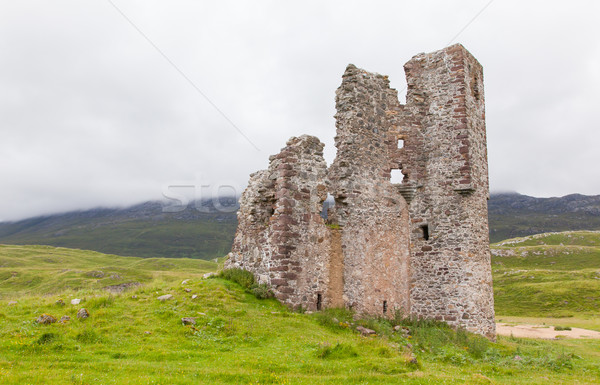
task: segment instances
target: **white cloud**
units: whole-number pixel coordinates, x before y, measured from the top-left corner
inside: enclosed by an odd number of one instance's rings
[[[175,180],[193,180],[199,174],[213,183],[226,179],[245,186],[249,172],[266,167],[268,155],[278,152],[290,136],[306,133],[319,136],[326,144],[326,156],[330,162],[334,155],[334,93],[348,62],[371,71],[388,74],[394,87],[404,88],[403,64],[414,54],[441,49],[489,1],[441,2],[348,1],[288,3],[271,1],[173,2],[112,0],[147,37],[261,149],[257,152],[107,1],[94,2],[25,0],[0,4],[0,48],[4,54],[0,66],[0,181],[0,218],[14,219],[43,213],[102,205],[116,205],[160,197],[163,187]],[[495,1],[457,38],[483,63],[485,72],[491,188],[547,196],[578,192],[590,194],[600,193],[600,172],[593,166],[599,163],[597,120],[592,116],[599,102],[600,64],[599,28],[595,19],[600,6],[590,2]]]

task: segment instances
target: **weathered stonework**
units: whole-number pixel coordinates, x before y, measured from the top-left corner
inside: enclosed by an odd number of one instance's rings
[[[407,315],[438,319],[494,339],[495,331],[487,216],[488,181],[482,67],[470,53],[459,44],[433,53],[416,55],[405,66],[408,88],[406,105],[401,105],[386,76],[370,73],[349,64],[336,94],[337,156],[328,169],[323,157],[323,145],[316,137],[304,136],[290,139],[279,154],[271,157],[268,169],[253,174],[241,198],[236,237],[225,267],[240,267],[253,272],[259,281],[270,285],[278,299],[291,306],[314,310],[326,307],[348,307],[362,313],[392,316],[397,309]],[[326,220],[320,215],[328,193],[333,196],[336,204],[328,209]],[[404,177],[401,184],[390,183],[392,170],[401,170]]]

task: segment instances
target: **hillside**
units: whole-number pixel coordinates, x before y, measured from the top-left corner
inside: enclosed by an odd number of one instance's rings
[[[214,263],[184,259],[145,259],[116,257],[88,251],[36,246],[1,246],[0,254],[0,383],[115,384],[188,384],[192,383],[229,384],[383,384],[396,383],[419,384],[484,384],[597,383],[600,379],[600,343],[596,341],[532,341],[501,337],[496,344],[467,333],[453,331],[439,323],[410,321],[399,317],[392,321],[370,318],[359,319],[344,310],[332,310],[311,314],[290,312],[274,300],[259,300],[235,283],[221,279],[203,279],[202,274]],[[42,326],[34,320],[43,313],[59,318],[66,314],[71,320]],[[142,284],[112,293],[105,287],[134,280]],[[378,334],[366,337],[355,331],[357,324],[373,329]],[[90,312],[89,318],[79,320],[75,314],[83,306]],[[183,325],[182,317],[194,317],[195,325]],[[173,299],[162,301],[157,298],[167,294],[173,295]],[[81,299],[80,305],[70,305],[73,298]]]
[[[222,256],[229,252],[237,223],[236,212],[219,212],[207,202],[200,203],[205,212],[197,211],[191,203],[185,211],[174,213],[164,212],[161,202],[147,202],[142,204],[120,209],[98,209],[38,217],[14,222],[0,223],[0,243],[13,244],[39,244],[93,250],[106,253],[144,257],[180,257],[210,259]],[[571,195],[560,198],[536,198],[512,193],[508,194],[492,194],[489,203],[490,241],[497,242],[505,239],[547,232],[573,230],[600,230],[600,196]]]
[[[202,203],[203,212],[195,209],[194,204],[190,204],[183,212],[164,212],[162,202],[147,202],[142,204],[120,209],[98,209],[38,217],[15,222],[0,223],[0,243],[13,244],[39,244],[93,250],[105,253],[143,257],[190,258],[211,259],[225,255],[230,249],[237,221],[235,212],[219,212],[208,203]]]
[[[490,242],[497,242],[506,239],[549,232],[555,232],[573,230],[600,230],[600,196],[589,196],[574,194],[558,198],[536,198],[515,193],[507,193],[505,194],[492,194],[488,203],[490,234]]]
[[[508,316],[551,317],[584,317],[591,318],[600,316],[600,232],[564,232],[542,234],[502,241],[491,246],[495,301],[497,315]]]

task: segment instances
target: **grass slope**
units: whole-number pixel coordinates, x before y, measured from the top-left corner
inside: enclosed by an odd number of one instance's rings
[[[538,317],[549,317],[554,318],[575,317],[591,319],[600,317],[600,232],[576,232],[549,233],[508,240],[492,245],[492,264],[494,283],[496,313],[503,316]],[[600,330],[600,320],[594,329]]]
[[[258,300],[233,282],[217,279],[202,279],[202,274],[217,265],[198,260],[121,258],[93,252],[46,247],[1,246],[0,254],[0,383],[117,384],[123,383],[136,384],[244,383],[249,384],[380,384],[398,383],[417,384],[488,384],[595,383],[600,382],[600,341],[534,341],[500,337],[498,344],[463,332],[455,332],[440,324],[397,319],[393,321],[374,319],[355,320],[351,313],[336,309],[313,314],[292,313],[274,300]],[[40,325],[33,320],[42,313],[71,316],[69,322]],[[143,283],[122,293],[112,294],[101,288],[113,284],[131,281]],[[364,337],[353,330],[357,323],[376,330],[379,336]],[[78,307],[86,307],[92,316],[82,321],[76,318]],[[183,326],[181,317],[196,317],[196,326]],[[395,332],[391,326],[402,324],[410,334]],[[161,303],[157,297],[172,293],[173,299]],[[70,298],[82,298],[79,306],[70,305]],[[56,304],[62,298],[67,305]]]
[[[126,256],[176,258],[195,258],[208,260],[222,256],[230,250],[237,222],[235,213],[199,212],[192,205],[182,212],[170,213],[162,212],[162,206],[156,201],[143,204],[124,209],[100,209],[54,215],[45,217],[33,218],[13,223],[0,223],[0,243],[25,245],[32,244],[85,249]]]

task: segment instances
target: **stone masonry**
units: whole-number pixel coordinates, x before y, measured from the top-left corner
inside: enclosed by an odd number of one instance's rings
[[[408,86],[406,105],[399,104],[396,90],[390,88],[387,76],[367,72],[349,64],[336,93],[336,158],[329,168],[323,157],[323,145],[315,136],[292,137],[278,155],[271,156],[268,169],[252,174],[247,188],[241,197],[237,233],[225,268],[239,267],[253,272],[259,282],[268,284],[279,300],[291,307],[318,310],[328,307],[346,307],[362,313],[392,317],[398,310],[408,316],[436,319],[494,339],[495,331],[487,214],[488,176],[482,67],[464,47],[456,45],[432,53],[417,55],[404,65]],[[327,209],[326,219],[321,215],[328,193],[336,203]],[[403,175],[402,183],[391,183],[392,172]]]

